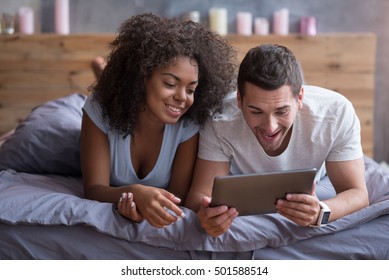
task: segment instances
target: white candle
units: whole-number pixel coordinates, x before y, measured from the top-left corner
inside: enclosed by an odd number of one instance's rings
[[[282,35],[286,35],[289,34],[289,12],[287,8],[284,8],[274,12],[273,19],[273,30],[274,34]]]
[[[69,0],[56,0],[55,5],[55,29],[56,33],[61,34],[65,34],[63,35],[69,34]]]
[[[265,18],[257,17],[259,18],[255,18],[254,23],[254,30],[255,34],[260,35],[268,35],[269,33],[269,21]]]
[[[215,32],[218,32],[221,36],[227,35],[228,30],[227,13],[227,9],[223,8],[211,8],[209,11],[209,21],[210,29]]]
[[[18,11],[19,27],[19,29],[20,33],[25,34],[33,34],[34,32],[34,14],[32,8],[28,7],[20,7]]]
[[[252,14],[249,12],[238,12],[237,15],[237,32],[239,35],[243,35],[248,36],[252,35],[252,24],[253,26],[252,19]]]
[[[190,20],[194,22],[200,22],[200,12],[198,11],[191,11],[188,15],[189,20]]]

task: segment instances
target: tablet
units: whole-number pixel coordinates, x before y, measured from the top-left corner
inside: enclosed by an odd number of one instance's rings
[[[276,212],[275,204],[277,199],[285,197],[289,193],[302,193],[311,194],[314,180],[316,173],[316,168],[310,169],[303,169],[277,172],[239,175],[234,175],[215,177],[212,194],[211,206],[225,205],[236,208],[240,215],[250,215],[272,213]]]

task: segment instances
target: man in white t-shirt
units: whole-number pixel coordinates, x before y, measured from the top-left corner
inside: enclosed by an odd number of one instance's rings
[[[320,202],[315,194],[288,194],[285,199],[279,199],[276,204],[277,212],[301,226],[320,226],[356,211],[368,205],[368,196],[364,174],[365,169],[360,139],[360,124],[352,105],[345,97],[333,91],[313,86],[302,86],[302,75],[295,57],[287,48],[277,45],[261,45],[250,50],[241,63],[238,76],[238,91],[225,101],[223,113],[210,119],[200,131],[200,142],[198,156],[192,185],[185,205],[197,212],[202,226],[211,236],[218,236],[227,231],[235,217],[239,215],[236,209],[225,206],[209,207],[214,177],[232,174],[241,174],[310,168],[318,168],[316,181],[327,173],[335,189],[337,195]]]

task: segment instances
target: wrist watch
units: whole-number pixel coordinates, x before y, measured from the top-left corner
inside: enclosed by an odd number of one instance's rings
[[[319,204],[321,208],[320,211],[318,219],[316,224],[314,225],[310,225],[313,227],[319,227],[327,225],[329,221],[329,219],[331,212],[330,208],[323,202],[321,201],[319,201]]]

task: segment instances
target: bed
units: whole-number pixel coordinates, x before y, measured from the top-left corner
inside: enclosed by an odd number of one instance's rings
[[[162,229],[152,228],[147,222],[133,223],[118,214],[113,204],[84,199],[79,159],[79,139],[81,120],[81,108],[87,96],[76,93],[49,101],[35,108],[23,122],[0,139],[0,259],[58,259],[81,259],[106,260],[129,259],[168,260],[199,259],[203,260],[216,259],[327,259],[389,259],[389,173],[370,157],[365,156],[366,180],[369,192],[370,206],[337,220],[322,228],[301,227],[277,214],[237,217],[229,231],[223,235],[216,238],[208,236],[201,228],[195,214],[190,210],[183,207],[186,217],[172,225]],[[334,189],[326,176],[318,184],[316,190],[319,198],[324,199],[334,195]]]

